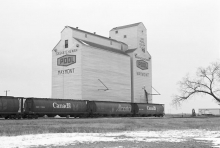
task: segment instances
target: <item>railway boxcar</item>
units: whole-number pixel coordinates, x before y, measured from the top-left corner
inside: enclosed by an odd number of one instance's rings
[[[87,101],[83,100],[59,99],[54,99],[36,98],[27,98],[25,102],[25,106],[24,117],[29,118],[35,118],[42,117],[45,115],[50,116],[48,117],[53,117],[57,115],[61,116],[62,117],[67,117],[69,116],[74,117],[78,117],[87,116],[88,112],[87,111]]]
[[[90,115],[95,116],[131,116],[132,114],[132,107],[131,103],[121,102],[114,102],[98,101],[89,101],[88,105],[88,109],[90,113]]]
[[[133,104],[134,110],[135,117],[136,116],[146,116],[144,117],[148,116],[163,117],[164,115],[164,105],[162,104],[155,104],[139,103],[135,103]]]
[[[6,119],[12,119],[21,118],[21,105],[20,101],[22,101],[18,98],[17,98],[10,96],[0,96],[0,117],[2,117]]]

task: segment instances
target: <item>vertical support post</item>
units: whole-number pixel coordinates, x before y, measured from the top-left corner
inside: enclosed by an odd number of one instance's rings
[[[11,90],[6,90],[5,93],[6,91],[6,95],[7,97],[7,92]]]
[[[144,88],[146,99],[147,104],[148,102],[148,94],[146,90]]]

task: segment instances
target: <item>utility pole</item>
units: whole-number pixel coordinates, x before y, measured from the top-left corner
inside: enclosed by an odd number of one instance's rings
[[[4,91],[6,92],[6,96],[7,96],[7,92],[11,91],[9,90]]]

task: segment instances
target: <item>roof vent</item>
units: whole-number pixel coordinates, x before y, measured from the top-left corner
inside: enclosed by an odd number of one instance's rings
[[[78,29],[78,27],[75,28]]]
[[[96,34],[96,32],[93,33]]]
[[[109,37],[110,39],[112,38],[110,37]]]

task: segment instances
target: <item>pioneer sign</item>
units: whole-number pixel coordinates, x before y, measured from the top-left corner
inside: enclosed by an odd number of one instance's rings
[[[148,68],[148,63],[142,60],[137,60],[136,63],[137,67],[143,70],[149,69]]]
[[[76,63],[76,55],[65,55],[57,59],[57,65],[60,66],[68,66],[73,64]]]

